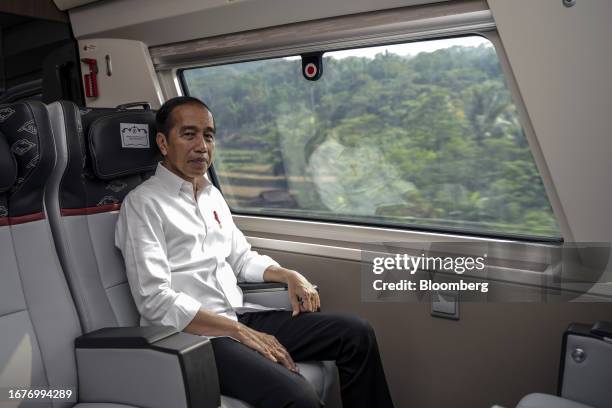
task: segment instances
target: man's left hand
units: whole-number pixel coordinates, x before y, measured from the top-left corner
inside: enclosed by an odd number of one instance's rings
[[[264,281],[285,282],[288,286],[288,290],[294,317],[302,312],[316,312],[320,307],[320,300],[318,292],[312,284],[302,275],[296,271],[276,266],[269,266],[264,273]]]
[[[286,282],[288,286],[288,290],[293,312],[293,316],[297,315],[301,312],[316,312],[320,307],[320,300],[318,292],[312,284],[301,274],[295,271],[289,271]]]

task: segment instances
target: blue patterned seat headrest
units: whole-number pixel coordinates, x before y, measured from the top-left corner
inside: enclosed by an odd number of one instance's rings
[[[3,134],[0,133],[0,193],[9,190],[15,182],[17,177],[17,165],[13,154],[11,151],[10,147]]]

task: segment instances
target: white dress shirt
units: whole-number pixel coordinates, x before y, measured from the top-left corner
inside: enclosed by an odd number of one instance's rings
[[[254,251],[234,223],[229,208],[218,189],[206,180],[203,188],[198,191],[198,200],[194,200],[193,185],[168,170],[160,163],[154,175],[129,193],[123,202],[115,231],[115,244],[121,251],[125,261],[127,277],[134,300],[141,316],[141,325],[169,325],[182,331],[191,321],[200,308],[237,321],[237,313],[270,309],[263,306],[243,302],[243,294],[236,281],[262,282],[265,269],[272,265],[278,265],[275,261]]]

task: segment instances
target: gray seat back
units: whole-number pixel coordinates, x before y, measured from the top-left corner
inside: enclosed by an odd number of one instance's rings
[[[0,387],[71,387],[75,392],[77,383],[73,341],[81,333],[75,309],[57,258],[43,204],[44,185],[55,162],[55,153],[46,107],[40,102],[24,102],[0,106],[0,258],[2,262],[0,268]],[[52,402],[36,403],[36,407],[71,407],[74,403],[56,400]],[[13,406],[30,406],[25,403]]]
[[[159,159],[155,143],[154,114],[152,110],[80,109],[71,102],[56,102],[48,106],[58,153],[58,161],[49,183],[46,201],[53,234],[62,266],[71,289],[83,328],[87,332],[106,327],[139,325],[139,315],[132,298],[126,276],[123,259],[119,250],[114,245],[114,231],[120,205],[127,193],[151,175]]]

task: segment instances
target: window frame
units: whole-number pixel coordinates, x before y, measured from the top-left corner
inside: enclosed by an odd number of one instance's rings
[[[369,220],[365,217],[361,220],[343,219],[342,215],[332,215],[328,218],[284,214],[281,209],[277,215],[273,213],[275,209],[260,211],[253,211],[231,208],[232,214],[253,219],[264,218],[338,224],[425,233],[426,234],[449,234],[466,237],[532,243],[560,245],[565,241],[564,229],[553,203],[547,180],[536,155],[540,148],[534,149],[535,137],[521,99],[517,94],[518,90],[502,47],[496,30],[477,30],[467,29],[445,34],[438,33],[417,35],[397,36],[392,39],[359,42],[347,40],[333,43],[315,50],[324,53],[369,47],[384,46],[475,36],[479,36],[488,40],[495,50],[505,82],[517,111],[518,118],[530,148],[530,152],[542,181],[547,198],[560,231],[560,237],[551,237],[533,236],[524,234],[465,230],[461,228],[416,225],[408,223],[381,223]],[[191,64],[173,69],[181,94],[188,95],[188,87],[184,74],[187,70],[203,68],[297,56],[305,52],[301,47],[273,50],[214,58],[199,64]],[[212,183],[222,192],[223,191],[213,165],[209,171]],[[311,47],[308,51],[313,52]]]

